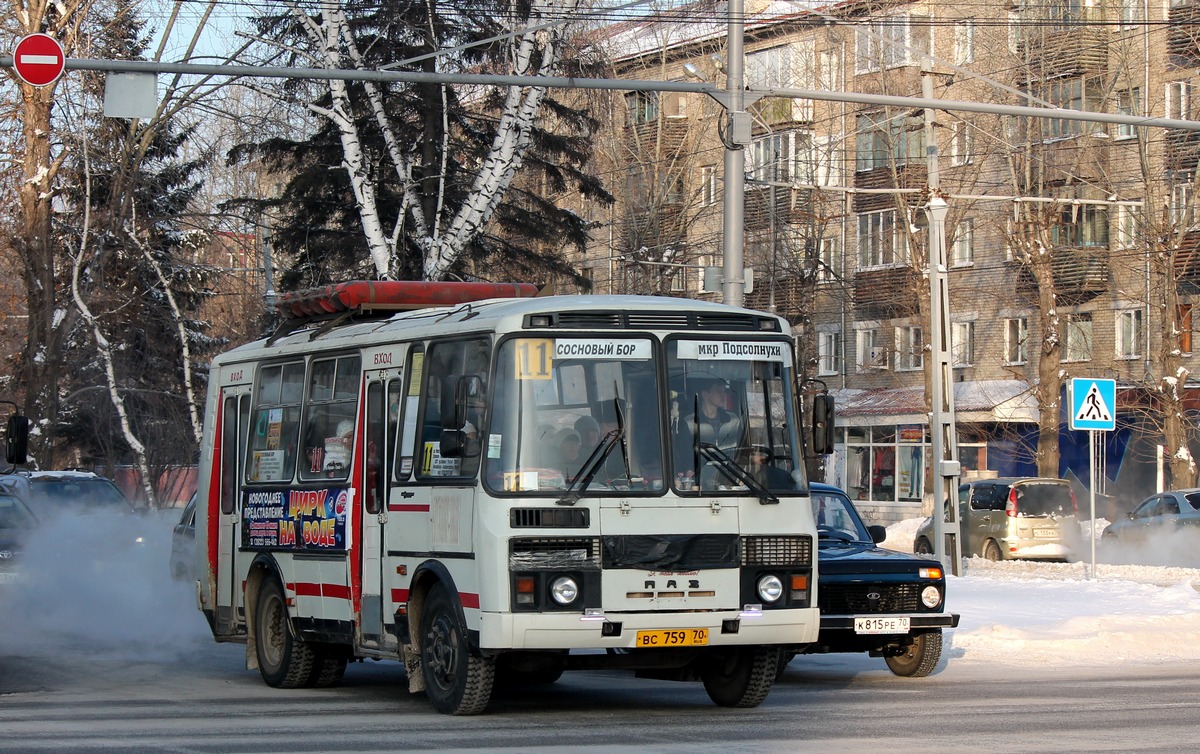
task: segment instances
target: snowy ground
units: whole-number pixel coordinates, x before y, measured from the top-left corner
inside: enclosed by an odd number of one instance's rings
[[[947,576],[948,609],[961,615],[960,627],[947,632],[944,656],[954,663],[986,663],[994,665],[1052,667],[1171,663],[1200,660],[1200,578],[1200,568],[1104,563],[1107,554],[1100,550],[1094,575],[1089,563],[990,562],[971,557],[961,576]],[[893,524],[883,547],[909,552],[920,518]],[[1101,531],[1105,522],[1097,520],[1096,532]]]

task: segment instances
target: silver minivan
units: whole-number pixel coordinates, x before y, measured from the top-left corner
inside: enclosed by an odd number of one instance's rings
[[[978,556],[991,560],[1021,559],[1066,561],[1076,558],[1083,544],[1074,491],[1067,480],[1031,477],[1012,477],[974,480],[959,486],[960,524],[964,557]],[[914,539],[914,550],[919,553],[932,553],[933,519],[926,519],[919,528]]]

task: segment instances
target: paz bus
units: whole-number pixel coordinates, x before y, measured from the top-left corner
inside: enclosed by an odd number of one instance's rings
[[[693,300],[632,296],[536,296],[533,286],[483,283],[352,282],[286,295],[276,305],[288,317],[270,336],[221,354],[212,364],[203,435],[197,513],[197,597],[217,642],[245,642],[247,665],[273,687],[331,686],[340,682],[348,662],[370,658],[404,662],[410,691],[423,692],[440,713],[475,714],[485,710],[495,685],[554,682],[568,669],[628,669],[640,677],[700,682],[717,705],[752,708],[766,697],[785,657],[817,637],[815,526],[803,470],[790,329],[775,315]]]

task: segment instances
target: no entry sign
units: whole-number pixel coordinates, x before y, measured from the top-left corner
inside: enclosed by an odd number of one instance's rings
[[[52,37],[43,33],[36,33],[24,37],[18,41],[13,53],[13,63],[15,71],[22,80],[33,86],[46,86],[56,81],[65,69],[65,56],[61,45]]]

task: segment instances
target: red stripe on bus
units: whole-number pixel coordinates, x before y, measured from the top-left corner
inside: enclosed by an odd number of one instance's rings
[[[479,595],[475,593],[459,593],[461,603],[464,608],[479,609],[480,604],[479,599]],[[391,592],[393,602],[402,604],[407,603],[410,595],[410,589],[392,589]]]
[[[389,512],[430,512],[430,504],[389,504],[388,507]]]
[[[297,596],[314,597],[321,597],[350,600],[351,595],[351,589],[345,585],[326,583],[297,582],[288,586]]]

